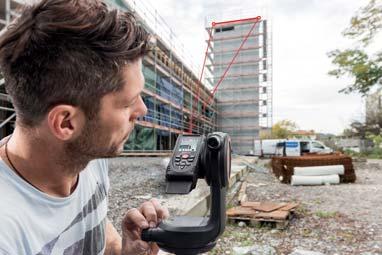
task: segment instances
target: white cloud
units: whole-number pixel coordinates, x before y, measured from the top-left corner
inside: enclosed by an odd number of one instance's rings
[[[163,0],[159,1],[149,0],[147,2],[157,9],[159,13],[183,42],[186,50],[196,63],[201,64],[203,59],[206,46],[205,40],[208,35],[204,29],[206,16],[232,15],[233,12],[252,13],[257,16],[256,10],[262,10],[263,5],[268,7],[267,11],[272,16],[273,38],[273,51],[274,121],[285,119],[295,120],[301,129],[314,129],[318,131],[339,133],[354,119],[359,119],[363,116],[364,105],[360,95],[345,95],[337,93],[351,82],[350,78],[337,79],[328,76],[327,72],[333,67],[327,56],[328,52],[337,48],[343,48],[351,46],[351,42],[342,37],[341,33],[348,25],[350,19],[359,7],[364,6],[369,0],[333,0],[329,1],[311,0],[264,0],[256,2],[252,0],[231,1],[215,0],[206,1],[202,0]],[[381,45],[382,38],[378,37],[379,42],[373,45]]]

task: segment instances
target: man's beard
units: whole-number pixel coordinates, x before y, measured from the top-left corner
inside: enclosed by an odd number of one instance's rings
[[[109,145],[110,137],[108,133],[103,131],[99,121],[95,118],[87,121],[83,129],[83,131],[77,139],[66,144],[64,149],[67,156],[67,160],[70,160],[73,164],[78,165],[86,165],[91,160],[99,158],[107,158],[114,157],[118,156],[121,152],[119,148],[119,144],[115,144]]]

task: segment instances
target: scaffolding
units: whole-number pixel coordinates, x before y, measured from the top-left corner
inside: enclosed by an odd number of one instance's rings
[[[136,127],[130,136],[128,141],[125,145],[125,152],[132,155],[143,154],[162,154],[173,150],[178,134],[205,134],[217,129],[216,119],[217,113],[215,99],[210,104],[211,93],[200,81],[196,75],[197,69],[185,52],[184,48],[169,27],[155,10],[143,1],[108,0],[109,5],[134,12],[139,21],[156,39],[154,49],[143,60],[143,71],[145,79],[145,85],[142,95],[144,101],[148,109],[147,115],[136,120]],[[0,85],[1,92],[0,96],[1,104],[0,110],[2,119],[0,126],[2,132],[1,137],[8,135],[13,131],[15,117],[14,110],[4,90],[4,86]],[[12,18],[11,17],[3,24],[8,24]],[[8,120],[12,116],[12,121]]]
[[[208,61],[205,65],[207,71],[205,75],[205,83],[214,88],[212,93],[216,92],[217,108],[217,124],[220,131],[230,134],[232,142],[233,152],[241,154],[249,154],[253,153],[254,140],[260,137],[260,130],[272,127],[272,41],[269,20],[258,17],[215,22],[210,23],[206,28],[208,35],[206,57]]]
[[[6,136],[12,132],[14,128],[15,119],[16,115],[10,99],[5,90],[4,85],[5,82],[0,72],[0,134],[1,138]],[[21,6],[20,0],[16,1],[14,0],[0,0],[0,37],[3,29],[18,15],[16,10]]]

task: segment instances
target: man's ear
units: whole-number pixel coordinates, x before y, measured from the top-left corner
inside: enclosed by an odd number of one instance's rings
[[[57,138],[64,141],[68,141],[73,139],[79,136],[85,123],[85,116],[82,110],[78,107],[73,106],[69,105],[57,105],[50,110],[47,117],[48,126],[53,135]]]

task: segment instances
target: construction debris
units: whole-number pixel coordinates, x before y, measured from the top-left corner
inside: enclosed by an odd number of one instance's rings
[[[247,223],[248,225],[255,226],[266,224],[279,229],[285,229],[289,223],[289,221],[293,216],[294,210],[298,205],[298,203],[284,203],[262,202],[243,202],[240,206],[231,208],[227,210],[228,222],[234,223],[242,221]]]
[[[277,203],[265,201],[261,202],[247,201],[248,200],[246,192],[247,186],[247,181],[244,180],[241,185],[241,187],[238,196],[238,201],[241,206],[234,207],[227,210],[228,221],[232,223],[237,223],[241,224],[244,222],[248,225],[256,226],[266,224],[270,225],[279,229],[284,229],[289,223],[289,221],[292,217],[294,210],[298,205],[297,203]]]
[[[340,175],[344,175],[344,165],[325,165],[327,166],[322,166],[300,167],[294,167],[294,173],[291,178],[291,185],[315,185],[340,184]]]
[[[295,186],[302,185],[326,185],[339,184],[340,180],[339,175],[332,175],[312,176],[308,176],[292,175],[291,180],[291,185]]]
[[[323,253],[314,251],[300,249],[296,249],[289,255],[324,255]]]
[[[326,165],[325,166],[321,166],[301,167],[294,167],[294,175],[303,176],[314,176],[333,175],[343,175],[345,170],[343,165]]]
[[[327,155],[309,155],[298,157],[272,157],[272,170],[276,177],[283,183],[291,183],[292,179],[292,176],[297,175],[300,177],[293,178],[293,184],[297,183],[302,184],[312,185],[311,183],[317,184],[336,183],[338,178],[331,177],[327,180],[321,176],[330,175],[334,173],[338,174],[339,182],[342,183],[346,183],[355,182],[356,177],[351,157],[340,154],[329,154]],[[302,178],[304,181],[300,182],[301,176],[305,176],[307,175],[320,176],[315,178]]]
[[[264,212],[271,212],[281,208],[285,206],[285,203],[278,204],[270,202],[245,202],[241,204],[243,207],[252,208],[259,211]]]
[[[242,203],[247,201],[247,197],[246,193],[247,183],[248,182],[244,181],[241,186],[239,193],[238,198],[239,203],[242,204]]]
[[[272,255],[276,255],[277,253],[276,249],[271,246],[267,245],[261,245],[257,244],[252,246],[238,247],[233,247],[233,255],[254,255],[263,254]]]

